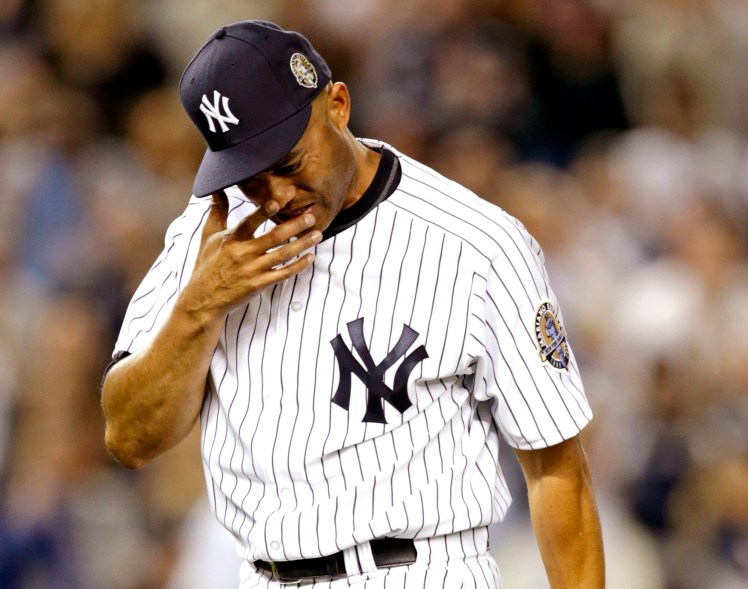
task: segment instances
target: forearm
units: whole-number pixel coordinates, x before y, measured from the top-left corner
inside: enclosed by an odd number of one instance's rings
[[[599,518],[588,486],[578,492],[563,481],[550,479],[539,482],[530,493],[533,526],[541,554],[552,589],[598,589],[604,587],[604,563]],[[566,500],[566,496],[575,498],[575,500]]]
[[[116,459],[129,468],[139,468],[183,439],[193,427],[201,409],[210,361],[217,344],[222,324],[222,317],[199,310],[186,293],[182,293],[165,324],[149,345],[116,364],[106,377],[102,391],[102,404],[106,422],[106,446]]]
[[[551,589],[602,589],[605,585],[605,569],[601,529],[588,468],[582,449],[577,440],[570,440],[555,448],[546,449],[551,454],[555,453],[560,456],[533,473],[530,467],[526,468],[530,509],[534,531],[550,584]]]
[[[138,468],[181,441],[193,427],[201,409],[209,367],[226,315],[267,286],[286,280],[312,264],[314,255],[302,253],[323,239],[320,231],[307,231],[315,223],[312,214],[299,215],[258,237],[253,236],[260,225],[279,210],[279,204],[272,200],[248,215],[233,228],[227,230],[228,200],[223,190],[213,195],[210,211],[204,225],[200,248],[191,277],[179,296],[169,317],[149,346],[117,363],[108,374],[103,385],[102,403],[106,421],[106,444],[111,453],[126,466]]]

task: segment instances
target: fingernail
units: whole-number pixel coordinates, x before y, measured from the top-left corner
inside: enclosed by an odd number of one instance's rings
[[[303,216],[303,222],[305,226],[310,226],[314,224],[315,220],[314,216],[308,213]]]
[[[265,204],[264,208],[265,212],[269,215],[273,215],[278,212],[279,208],[279,204],[274,201],[269,201]]]
[[[310,239],[313,243],[317,243],[321,241],[323,236],[321,232],[317,231],[313,231],[310,235]]]

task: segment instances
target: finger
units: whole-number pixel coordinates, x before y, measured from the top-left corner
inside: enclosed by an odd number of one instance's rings
[[[266,251],[283,244],[293,237],[299,237],[313,226],[315,222],[315,218],[311,213],[306,213],[275,226],[272,230],[259,236],[254,240],[258,251]]]
[[[263,273],[257,287],[262,288],[286,280],[314,263],[315,255],[310,252],[289,263],[269,270]]]
[[[204,244],[207,239],[214,234],[226,229],[228,214],[228,199],[224,191],[220,190],[212,195],[212,200],[208,216],[204,225],[202,235],[202,243]]]
[[[321,241],[323,237],[322,233],[318,231],[312,231],[298,239],[267,252],[261,259],[261,266],[263,270],[268,270],[275,268],[284,264],[296,257],[299,256],[306,250],[313,247]]]
[[[245,241],[253,238],[255,233],[260,226],[278,212],[279,208],[278,203],[272,200],[268,200],[267,202],[257,208],[243,219],[237,225],[231,232],[235,240]]]

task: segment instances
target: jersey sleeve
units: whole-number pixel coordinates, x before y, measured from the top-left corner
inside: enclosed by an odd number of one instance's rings
[[[542,250],[519,221],[509,218],[503,224],[496,254],[488,265],[483,296],[483,321],[479,338],[483,346],[475,376],[475,390],[477,397],[491,401],[494,418],[507,442],[514,448],[528,450],[551,446],[576,435],[593,417],[585,395],[581,378],[564,326],[557,299],[548,282]]]
[[[173,221],[166,232],[164,248],[136,290],[126,311],[112,357],[115,359],[143,348],[156,334],[167,318],[181,290],[191,274],[199,248],[202,234],[201,229],[209,211],[211,199],[197,199],[193,197],[182,215]]]

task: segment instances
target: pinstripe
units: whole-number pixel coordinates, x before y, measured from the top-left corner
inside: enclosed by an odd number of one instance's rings
[[[464,497],[468,496],[465,492],[465,486],[469,485],[471,494],[479,513],[478,521],[485,521],[483,510],[470,481],[463,475],[461,483]],[[461,448],[462,456],[466,464],[469,462],[468,457],[463,448]],[[465,424],[465,431],[469,430],[467,424]],[[471,401],[471,405],[475,405],[475,402]],[[453,523],[453,531],[456,531]],[[467,506],[468,510],[470,510],[470,506]],[[468,514],[468,519],[473,519],[469,516]],[[487,480],[485,484],[489,484]]]
[[[442,278],[440,273],[436,273],[436,282],[430,308],[433,311],[435,307],[435,303],[440,279]],[[428,342],[434,316],[433,312],[429,314],[429,318],[425,335],[426,344],[427,346],[432,342]],[[439,251],[439,261],[437,266],[441,267],[442,258],[444,253],[444,236],[442,235]],[[423,363],[421,366],[421,375],[423,378]],[[427,390],[431,391],[428,383],[426,383]],[[441,342],[436,342],[436,345],[445,345]]]
[[[297,406],[301,407],[302,403],[300,393],[302,388],[301,377],[301,371],[297,371],[296,389],[297,391]],[[306,329],[308,307],[305,307],[302,323],[302,332]],[[289,444],[289,448],[293,448],[295,439],[297,432],[295,424],[294,429]],[[308,288],[311,290],[314,277],[314,267],[310,272],[309,284]],[[302,347],[299,346],[297,361],[297,366],[301,365]],[[302,463],[305,475],[304,479],[308,481],[308,475],[306,461],[305,459]],[[299,543],[299,551],[303,554],[301,538],[301,530],[300,527],[298,531]],[[291,460],[292,452],[288,452],[288,469],[291,473]],[[309,447],[309,437],[311,433],[311,428],[306,437],[305,447]],[[296,503],[298,504],[298,498],[296,489],[294,484],[294,495]],[[317,350],[319,350],[319,342],[317,342]],[[312,404],[312,413],[315,407]],[[307,298],[310,296],[307,293]],[[313,418],[312,423],[315,423]]]
[[[274,457],[270,460],[271,478],[271,482],[277,485],[278,479],[278,475],[276,470],[277,464],[275,457],[279,433],[285,428],[285,424],[281,422],[277,424],[275,431],[275,435],[272,446],[271,456]],[[279,373],[281,390],[286,390],[284,379],[285,372],[283,369],[288,341],[289,333],[287,332],[283,344],[280,362],[280,369]],[[298,283],[299,278],[297,274],[292,279],[291,293],[293,293]],[[290,558],[286,553],[286,544],[284,543],[281,549],[284,556],[283,560],[289,560]],[[285,308],[286,321],[287,323],[290,313],[290,308]],[[278,314],[281,314],[280,308],[283,297],[282,294],[278,302],[279,309]],[[283,283],[278,286],[282,292],[287,283]],[[281,395],[277,395],[278,399],[278,405],[281,405],[282,401]],[[280,523],[280,528],[283,529],[283,519]],[[299,412],[296,412],[297,417]],[[288,458],[290,459],[290,453]]]
[[[169,244],[156,260],[149,270],[149,274],[154,273],[169,256],[172,250],[176,245],[178,237],[182,236],[183,232],[179,232],[173,235]],[[154,287],[146,293],[140,296],[136,293],[131,301],[130,305],[137,305],[140,301],[140,300],[153,293],[159,290]]]
[[[329,427],[322,448],[322,469],[325,476],[325,480],[327,487],[328,498],[332,497],[331,496],[330,482],[327,476],[326,469],[326,462],[324,458],[327,454],[327,444],[333,429]],[[347,284],[347,278],[353,258],[353,244],[356,238],[356,233],[359,225],[354,225],[352,229],[354,234],[351,237],[351,251],[349,255],[349,259],[342,277],[343,284]],[[341,323],[342,310],[347,296],[347,290],[343,288],[343,304],[341,304],[338,314],[337,324]],[[331,357],[330,362],[330,370],[334,371],[335,360]],[[331,381],[328,393],[331,398],[333,394],[333,383]],[[337,236],[332,239],[334,253],[334,248],[337,238]],[[332,405],[330,405],[330,421],[332,421]]]
[[[156,292],[161,289],[154,287],[148,291],[139,296],[137,296],[132,300],[131,305],[137,305],[140,301],[144,299],[150,295]],[[148,314],[148,309],[142,315],[134,317],[134,319],[142,318]],[[164,281],[168,280],[170,275],[169,274]],[[163,281],[162,284],[163,286]]]
[[[399,265],[399,270],[397,274],[397,282],[395,290],[395,300],[401,300],[400,296],[401,280],[405,264],[406,257],[410,247],[413,224],[413,220],[411,219],[408,226],[407,236],[408,236]],[[390,338],[388,343],[388,347],[391,348],[393,344],[393,340],[395,332],[395,327],[394,323],[395,317],[394,312],[390,324]],[[413,306],[411,306],[411,321],[412,319],[412,310]],[[393,229],[395,224],[393,221]],[[419,264],[419,272],[420,270],[420,262]]]
[[[262,360],[259,367],[260,382],[261,384],[260,390],[265,390],[262,386],[264,379],[265,353],[268,346],[262,345]],[[268,304],[272,309],[273,300],[278,290],[277,284],[272,287]],[[261,395],[263,401],[260,413],[258,417],[258,424],[262,422],[262,416],[265,411],[265,394]],[[260,427],[257,427],[253,433],[250,442],[250,447],[254,449],[255,439]],[[249,530],[247,533],[248,537],[252,532],[256,523],[256,519],[252,517],[252,522]],[[265,497],[268,488],[264,484],[261,488],[262,490],[261,503]],[[270,322],[268,319],[267,323],[264,341],[267,341],[267,335],[270,329]],[[268,541],[266,533],[265,536],[265,549],[268,550]],[[267,519],[264,524],[267,530]],[[256,472],[260,473],[260,468]]]
[[[252,398],[251,391],[251,386],[248,381],[247,386],[248,389],[246,410],[237,429],[238,431],[237,435],[241,438],[246,423],[250,413],[250,407]],[[249,475],[245,468],[246,451],[245,444],[238,444],[241,451],[240,469],[244,479],[248,479]],[[244,320],[248,313],[250,308],[248,303],[244,309],[242,319],[240,322],[240,328],[237,332],[237,349],[238,347],[239,337]],[[236,484],[230,494],[230,499],[234,505],[241,505],[243,501],[237,501],[234,495],[238,486],[238,475],[235,482]],[[256,331],[257,322],[255,316],[255,320],[252,324],[252,333],[249,340],[253,338]],[[239,515],[238,507],[235,511],[235,515],[230,528],[234,528],[236,524],[236,520]],[[240,359],[237,352],[235,359],[235,366],[239,367]],[[257,306],[257,311],[259,314],[259,306]],[[246,515],[242,517],[246,520]]]
[[[497,364],[489,351],[486,351],[486,356],[490,362],[493,369],[491,372],[493,377],[493,383],[496,389],[500,391],[501,398],[502,398],[506,407],[509,411],[512,417],[514,423],[523,439],[530,444],[529,439],[523,432],[522,424],[525,420],[519,420],[515,412],[515,407],[507,398],[502,388],[499,384],[496,376]],[[520,391],[520,395],[525,403],[525,404],[536,430],[539,430],[537,422],[534,414],[531,410],[525,396]],[[511,365],[507,365],[507,369],[512,377],[516,386],[517,382]],[[505,360],[504,364],[507,364],[506,360],[500,348],[498,352]]]
[[[199,224],[196,225],[189,239],[189,244],[188,249],[191,248],[193,243],[195,239],[199,234],[200,229],[203,225],[209,213],[209,209],[205,211],[205,212]],[[185,268],[188,260],[188,256],[184,256],[183,263],[179,274],[180,278],[178,285],[178,290],[181,290],[182,286],[182,280],[185,276]]]
[[[280,460],[276,460],[276,452],[279,447],[279,435],[283,432],[285,438],[285,432],[289,427],[285,422],[279,420],[275,429],[275,434],[272,445],[271,458],[269,463],[271,470],[271,482],[277,486],[280,486],[279,476],[276,469]],[[293,387],[287,387],[284,376],[288,373],[284,369],[289,340],[287,333],[283,343],[279,367],[279,375],[281,390],[293,390]],[[281,293],[278,303],[279,310],[277,314],[285,313],[288,323],[291,311],[283,294],[288,282],[280,285]],[[291,280],[291,299],[292,299],[300,277],[296,275]],[[284,447],[286,451],[286,460],[290,472],[290,461],[291,455],[288,451],[288,444],[280,444],[281,454]],[[299,412],[296,410],[293,423],[290,427],[291,434],[287,437],[291,438],[296,427]],[[287,543],[282,544],[283,560],[287,560],[290,558],[286,555]],[[295,395],[288,395],[289,400],[295,398],[298,409],[298,389]],[[295,503],[298,503],[295,486],[291,485]],[[282,518],[278,525],[279,529],[283,530],[286,519]],[[277,394],[278,406],[282,406],[282,396]],[[300,541],[298,537],[294,546],[300,546]],[[279,414],[283,414],[282,408],[279,408]],[[284,305],[286,309],[280,311]]]
[[[451,182],[450,187],[455,193],[459,193],[460,199],[456,198],[452,193],[446,192],[415,177],[404,174],[404,177],[410,179],[419,184],[424,185],[443,196],[450,201],[457,207],[462,207],[466,210],[462,215],[462,221],[466,223],[500,248],[500,241],[492,236],[492,231],[499,231],[504,233],[514,245],[515,251],[525,263],[529,273],[533,275],[527,257],[530,253],[535,257],[541,256],[542,252],[538,243],[526,232],[523,224],[516,219],[508,216],[502,210],[500,218],[508,222],[516,235],[512,237],[504,223],[498,223],[486,213],[486,202],[480,199],[469,191]],[[429,205],[433,206],[433,198],[412,194],[410,194],[424,206]],[[519,248],[517,244],[517,239],[522,240],[527,239],[527,243],[531,246],[526,252]],[[481,220],[486,224],[485,228],[467,220],[468,219]],[[541,287],[547,290],[547,283],[541,282]]]
[[[359,487],[355,486],[352,500],[353,512],[356,513],[356,507],[358,503]],[[366,541],[362,538],[358,538],[355,534],[355,530],[351,535],[354,541],[353,543],[356,544]]]
[[[204,457],[209,454],[206,449],[206,445],[208,434],[208,424],[212,423],[212,409],[215,404],[215,396],[211,393],[205,396],[201,412],[201,450]],[[217,494],[216,483],[214,479],[206,477],[207,481],[207,485],[208,499],[211,506],[215,511],[217,504]],[[208,461],[204,459],[205,468],[208,469]],[[212,390],[212,385],[209,381],[208,388]]]
[[[425,257],[426,246],[428,242],[428,235],[430,227],[427,225],[424,232],[423,246],[418,261],[418,272],[416,281],[417,291],[413,299],[414,303],[411,307],[408,323],[412,325],[415,309],[415,301],[417,301],[421,292],[421,276],[423,269],[423,261]],[[410,469],[414,462],[411,460],[408,467],[408,479],[410,494],[413,494],[413,478],[410,474]],[[411,447],[414,447],[412,427],[409,421],[408,423],[408,427],[411,443]]]
[[[386,241],[387,247],[386,245],[384,256],[383,256],[380,270],[380,274],[384,273],[387,260],[391,249],[395,226],[397,222],[397,216],[396,212],[393,216],[390,228],[390,233],[389,237]],[[379,283],[375,300],[375,307],[378,307],[382,286],[381,280]],[[375,317],[375,321],[372,321],[371,327],[370,340],[374,333],[376,328],[376,315]],[[374,243],[374,239],[372,238],[371,242]]]
[[[241,326],[246,316],[249,307],[245,307],[243,314],[239,322],[239,329],[237,329],[235,339],[233,343],[234,361],[234,365],[238,364],[238,345]],[[227,409],[227,426],[229,422],[231,413],[235,403],[239,397],[239,381],[237,380],[235,384],[234,391]],[[227,427],[225,433],[221,447],[218,452],[219,456],[223,455],[226,444],[229,439],[229,427]],[[229,500],[226,500],[224,507],[224,514],[223,519],[224,525],[228,527],[227,521]],[[233,447],[229,463],[233,463],[233,457],[237,447],[236,438],[232,435],[232,443]],[[234,477],[234,485],[227,495],[231,497],[238,483],[238,474],[231,473]],[[223,469],[221,471],[218,487],[223,487],[224,476],[227,470]],[[219,390],[228,372],[229,364],[228,361],[220,382]],[[224,333],[227,341],[228,337],[227,327],[229,320],[229,316],[227,316],[224,325]],[[230,350],[227,344],[227,360],[230,354]]]
[[[485,571],[482,567],[481,570],[482,574],[483,572],[484,582],[485,582],[487,586],[488,584],[489,586],[490,582],[486,576],[485,573]],[[497,581],[494,585],[494,586],[498,587],[499,585]],[[494,579],[495,581],[497,580],[495,579]]]
[[[213,453],[213,449],[216,443],[218,433],[218,421],[212,419],[208,420],[215,426],[212,429],[213,434],[212,439],[208,445],[207,434],[204,438],[203,445],[205,454],[210,457]],[[213,477],[212,484],[214,508],[217,514],[219,509],[216,497],[218,488],[220,488],[220,482],[214,479]],[[224,326],[222,338],[225,342],[226,339],[226,325],[228,321],[228,317],[226,317],[224,321]],[[226,365],[226,369],[215,389],[219,389],[226,374],[228,367]],[[219,406],[216,402],[215,407],[215,414],[221,410]]]
[[[249,417],[250,407],[254,399],[259,399],[260,405],[260,414],[262,409],[264,401],[262,395],[252,395],[252,381],[248,378],[247,387],[248,389],[247,394],[249,401],[245,417]],[[245,525],[249,522],[250,518],[246,515],[247,513],[245,506],[249,497],[249,491],[247,491],[242,499],[236,503],[243,507],[243,513],[242,522],[236,527],[231,528],[236,529],[243,530]],[[258,319],[261,307],[261,299],[253,303],[256,310],[254,320],[252,324],[252,332],[250,336],[250,345],[255,337],[259,323]],[[248,443],[241,444],[244,449],[245,445],[249,450],[252,469],[252,473],[257,474],[257,468],[254,462],[254,456],[251,450],[253,446],[254,436],[257,430],[256,427]],[[243,441],[246,439],[243,433],[244,422],[239,429],[239,434]],[[237,363],[237,370],[240,368]]]
[[[163,303],[160,309],[154,313],[153,310],[158,299],[153,302],[152,306],[144,311],[139,315],[135,315],[132,319],[130,326],[134,326],[138,320],[147,318],[152,315],[153,319],[152,323],[145,331],[150,333],[166,303]],[[153,288],[150,292],[159,292],[174,274],[172,271],[163,280],[159,288]],[[141,329],[136,335],[131,338],[134,342],[144,330]],[[138,298],[138,303],[145,298],[146,297]]]
[[[327,273],[326,285],[322,308],[327,308],[327,302],[330,294],[331,284],[332,269],[335,259],[335,249],[333,246],[330,261],[326,269]],[[307,463],[308,459],[308,453],[311,447],[312,430],[310,433],[310,439],[307,443],[304,462]],[[321,330],[324,320],[324,314],[320,314],[319,319],[319,325],[314,329],[321,334]],[[321,342],[318,344],[315,365],[318,365],[320,361]],[[326,482],[329,499],[329,482],[326,478],[324,470],[324,461],[322,467],[322,472]],[[313,381],[314,383],[314,390],[317,390],[317,377],[315,372]],[[312,502],[315,503],[315,488],[312,486]],[[328,425],[330,421],[330,414],[328,411],[327,421]],[[320,423],[318,419],[313,419],[314,424]],[[333,236],[333,243],[335,243],[336,238]],[[314,416],[314,405],[312,409]],[[331,407],[327,408],[331,411]],[[322,446],[324,449],[324,441]]]

